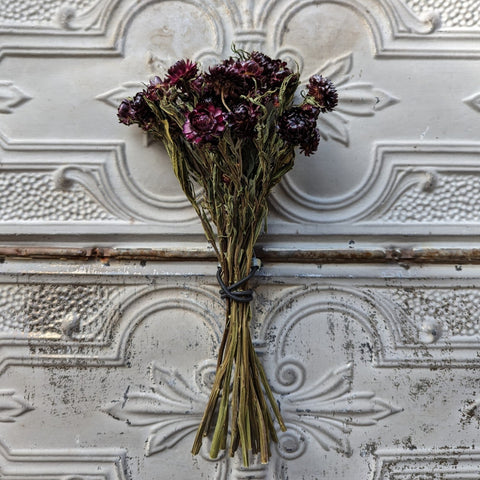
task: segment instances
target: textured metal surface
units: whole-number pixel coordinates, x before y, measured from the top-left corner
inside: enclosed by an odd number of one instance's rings
[[[5,480],[187,480],[199,478],[217,480],[468,480],[480,479],[479,409],[480,283],[480,84],[480,6],[478,0],[141,0],[2,0],[0,8],[0,472]],[[229,55],[232,43],[244,49],[258,49],[298,64],[303,80],[315,72],[329,76],[339,87],[339,110],[318,123],[323,135],[317,155],[297,158],[296,166],[271,196],[268,230],[255,250],[264,265],[255,279],[253,336],[287,425],[268,467],[255,462],[245,470],[235,458],[208,459],[206,449],[195,459],[189,454],[195,428],[204,407],[223,325],[223,307],[215,280],[216,262],[194,214],[176,182],[166,153],[139,130],[116,124],[115,107],[123,97],[133,94],[154,74],[161,74],[181,56],[209,64]]]

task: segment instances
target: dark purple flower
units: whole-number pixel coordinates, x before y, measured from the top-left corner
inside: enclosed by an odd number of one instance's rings
[[[295,146],[299,145],[301,149],[307,156],[316,151],[320,139],[318,130],[316,128],[316,119],[312,112],[299,107],[293,107],[284,113],[280,118],[278,124],[278,131],[280,136],[285,142]]]
[[[260,52],[255,51],[250,54],[250,59],[259,65],[262,71],[261,81],[263,89],[274,89],[280,87],[284,79],[293,73],[287,66],[287,63],[278,59],[273,59]]]
[[[159,76],[155,76],[150,82],[145,93],[145,97],[149,100],[156,101],[164,97],[168,88],[168,84],[166,84]]]
[[[133,99],[132,103],[132,107],[135,112],[135,120],[141,128],[145,130],[149,130],[155,120],[155,117],[146,100],[145,99],[145,92],[138,92]]]
[[[197,105],[197,107],[186,115],[186,120],[183,128],[183,132],[187,140],[195,144],[210,143],[215,143],[225,128],[225,118],[222,110],[211,103],[202,103]]]
[[[241,103],[234,107],[227,115],[228,125],[237,136],[241,138],[252,138],[255,134],[255,127],[257,123],[258,113],[258,108],[251,104]]]
[[[300,152],[304,153],[307,156],[309,156],[317,150],[319,144],[320,138],[320,134],[319,130],[315,127],[307,137],[305,137],[299,145],[300,147]]]
[[[237,68],[242,75],[248,77],[254,78],[256,79],[260,79],[263,73],[263,69],[261,65],[250,58],[249,60],[238,62],[235,64],[234,68]]]
[[[119,106],[117,115],[121,123],[129,125],[136,123],[144,130],[149,130],[155,120],[155,116],[145,100],[145,92],[138,92],[133,99],[124,99]]]
[[[132,104],[132,101],[128,99],[124,99],[119,106],[117,115],[120,122],[126,125],[132,125],[135,121],[135,111]]]
[[[338,95],[335,86],[330,80],[319,75],[314,75],[309,79],[308,90],[308,94],[313,97],[320,107],[322,112],[331,111],[334,109],[338,102]]]
[[[320,113],[320,108],[308,103],[303,103],[299,108],[308,115],[316,120],[317,120]]]
[[[183,61],[183,59],[178,61],[168,69],[166,79],[165,77],[165,82],[172,86],[180,83],[184,83],[190,80],[194,79],[197,74],[198,70],[197,64],[188,59]]]
[[[247,77],[243,76],[240,70],[233,65],[230,65],[228,61],[227,61],[209,68],[209,72],[205,76],[205,80],[209,88],[217,95],[222,97],[227,100],[233,99],[236,100],[242,95],[246,95],[249,89],[247,86]]]

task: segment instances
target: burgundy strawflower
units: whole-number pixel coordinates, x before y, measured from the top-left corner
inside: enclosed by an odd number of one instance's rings
[[[247,60],[236,62],[234,68],[237,68],[241,74],[247,77],[251,77],[256,79],[260,79],[263,73],[263,67],[258,63],[251,59]]]
[[[118,109],[117,115],[121,123],[129,125],[136,123],[144,130],[149,130],[155,119],[155,117],[152,111],[149,107],[145,99],[145,92],[142,91],[137,93],[133,99],[126,99],[122,101]]]
[[[250,54],[250,59],[259,65],[262,70],[261,82],[264,89],[273,89],[281,86],[284,79],[293,73],[287,66],[287,63],[278,59],[273,59],[260,52],[255,51]]]
[[[181,83],[185,83],[190,80],[194,79],[197,74],[198,70],[197,64],[188,59],[183,61],[183,59],[178,61],[168,69],[166,79],[165,77],[165,82],[172,86]]]
[[[149,84],[145,93],[146,98],[151,101],[156,101],[164,97],[168,88],[168,84],[166,84],[160,77],[156,76],[150,80]]]
[[[132,106],[135,112],[135,120],[141,128],[145,130],[149,130],[151,126],[155,119],[155,117],[152,111],[148,105],[145,99],[145,92],[142,91],[137,93],[133,99]]]
[[[223,110],[210,103],[201,103],[196,106],[196,108],[187,114],[185,123],[183,127],[183,132],[187,140],[195,144],[212,143],[216,143],[219,137],[224,130],[226,125]]]
[[[319,145],[320,137],[320,131],[316,128],[311,130],[310,134],[304,138],[303,138],[301,143],[299,144],[300,148],[300,152],[304,153],[307,156],[309,156],[317,150]]]
[[[313,97],[320,106],[323,113],[327,111],[332,111],[338,103],[338,95],[335,86],[330,80],[319,75],[314,75],[309,79],[308,90],[308,94]]]
[[[225,99],[238,99],[240,95],[248,93],[246,86],[246,81],[247,77],[243,76],[239,68],[235,67],[235,65],[230,65],[228,61],[227,61],[209,68],[209,72],[205,76],[205,80],[208,86],[216,95],[221,96]]]
[[[285,112],[280,118],[278,124],[278,131],[280,136],[285,142],[295,146],[300,146],[302,151],[308,156],[317,150],[319,139],[319,133],[316,127],[316,119],[312,112],[305,110],[300,107],[293,107]]]
[[[206,98],[214,96],[214,91],[212,87],[206,80],[204,75],[200,74],[190,82],[191,89],[198,95],[202,97]]]
[[[255,127],[257,123],[258,113],[258,107],[256,107],[251,104],[242,103],[235,106],[227,115],[228,125],[237,136],[241,138],[252,138],[255,134]]]
[[[304,103],[298,107],[308,115],[316,120],[317,120],[320,113],[320,108],[308,103]]]

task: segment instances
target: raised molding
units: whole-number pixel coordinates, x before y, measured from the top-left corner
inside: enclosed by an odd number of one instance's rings
[[[408,392],[400,388],[389,395],[389,383],[400,379],[409,385],[402,372],[407,368],[412,378],[432,377],[436,389],[444,375],[469,375],[468,369],[479,367],[477,326],[469,327],[477,312],[480,287],[480,267],[457,268],[453,265],[410,266],[392,265],[329,265],[267,264],[256,278],[252,329],[254,340],[289,430],[281,435],[269,468],[252,463],[252,468],[242,468],[236,458],[221,457],[216,464],[208,460],[208,441],[195,463],[214,480],[255,478],[265,480],[288,464],[292,475],[305,459],[306,465],[313,457],[349,465],[361,460],[357,457],[360,442],[378,436],[381,428],[394,428],[413,404]],[[2,266],[0,291],[5,291],[5,312],[16,309],[7,302],[16,302],[15,292],[21,291],[37,308],[38,316],[55,319],[41,334],[15,325],[1,335],[1,368],[3,380],[28,366],[53,374],[60,368],[75,378],[77,368],[85,369],[99,381],[115,371],[116,396],[102,390],[95,402],[106,414],[102,416],[123,433],[117,445],[128,448],[132,458],[145,447],[145,468],[152,468],[164,459],[169,465],[179,448],[187,452],[203,409],[214,368],[213,353],[221,338],[224,309],[215,280],[215,264],[188,262],[64,262],[61,266],[39,261],[7,260]],[[10,451],[0,448],[0,474],[11,480],[17,475],[34,480],[33,471],[55,480],[64,480],[69,475],[90,480],[118,479],[121,449],[75,448],[64,452],[55,449]],[[424,471],[440,463],[446,476],[455,456],[448,451],[416,456],[417,451],[378,450],[371,459],[377,461],[376,480],[392,480],[405,473],[417,475],[410,465],[420,465]],[[163,328],[187,328],[189,333],[198,332],[199,352],[212,349],[212,357],[201,355],[197,361],[174,365],[168,355],[183,355],[187,345],[177,344],[174,351],[162,350]],[[7,405],[5,417],[26,422],[28,409],[17,388],[3,391]],[[347,350],[343,341],[358,330],[367,342],[365,355],[357,349]],[[140,354],[143,348],[151,333],[157,341],[157,351]],[[304,335],[311,329],[318,332],[331,330],[335,335],[318,338]],[[459,461],[468,468],[479,467],[465,456]],[[323,363],[325,352],[336,344],[335,353]],[[67,309],[55,308],[66,295]],[[101,465],[101,472],[91,470],[92,465]],[[348,337],[335,336],[344,331]],[[182,319],[172,326],[173,319]],[[91,324],[91,330],[81,328]]]
[[[128,225],[135,221],[141,223],[152,221],[159,223],[169,223],[190,222],[196,219],[196,215],[183,195],[171,196],[149,193],[139,189],[132,178],[125,160],[124,143],[95,140],[81,142],[67,141],[19,141],[0,136],[0,147],[3,152],[0,172],[4,171],[5,180],[14,191],[3,190],[5,197],[5,213],[3,221],[29,219],[20,216],[23,210],[19,207],[22,201],[30,204],[38,195],[37,204],[40,211],[35,216],[35,208],[28,210],[25,215],[34,216],[33,220],[42,220],[50,223],[69,220],[61,216],[68,216],[80,221],[113,222]],[[16,203],[12,193],[21,188],[21,195]],[[28,160],[33,151],[36,157],[34,162]],[[71,196],[61,194],[73,190]],[[24,192],[26,186],[30,186],[30,191]],[[14,181],[9,181],[10,177],[15,175]],[[46,210],[40,210],[44,202]],[[62,202],[57,204],[59,197]]]
[[[478,269],[463,271],[451,266],[442,272],[443,283],[438,281],[439,266],[405,268],[401,266],[369,267],[371,278],[365,277],[365,268],[352,265],[340,267],[324,265],[321,269],[303,264],[301,285],[292,281],[298,273],[295,265],[282,267],[283,286],[276,285],[276,267],[269,267],[259,279],[267,292],[271,308],[255,310],[256,348],[276,365],[271,384],[278,393],[286,395],[304,384],[305,372],[297,357],[291,357],[286,348],[291,330],[308,318],[318,317],[319,321],[329,312],[343,319],[347,318],[364,330],[370,339],[373,364],[378,367],[476,366],[480,364],[476,353],[478,322],[472,317],[478,309],[477,293],[480,286]],[[73,366],[79,362],[89,366],[117,366],[125,364],[127,347],[133,334],[147,318],[159,312],[189,311],[195,320],[199,319],[213,351],[220,340],[223,321],[223,304],[214,285],[214,265],[209,275],[205,274],[206,264],[169,263],[168,271],[159,276],[155,262],[118,271],[115,266],[91,265],[89,275],[76,272],[74,284],[70,273],[41,272],[46,264],[38,263],[31,281],[23,279],[18,286],[10,287],[14,268],[29,264],[14,262],[0,279],[9,298],[4,311],[22,308],[14,292],[21,292],[21,298],[38,307],[38,316],[45,315],[47,327],[36,329],[34,317],[30,326],[23,321],[16,325],[11,323],[18,315],[2,316],[5,325],[0,340],[2,347],[0,366],[3,372],[9,365],[53,365]],[[63,299],[67,290],[72,307],[63,314],[56,313],[55,302]],[[454,296],[447,286],[455,278],[458,295]],[[440,317],[438,313],[446,303],[452,306]],[[40,302],[42,291],[49,299],[49,304]],[[199,280],[186,285],[186,279],[193,275]],[[392,276],[384,277],[385,269],[393,271]],[[54,277],[59,286],[48,286]],[[101,276],[106,267],[109,272],[108,278]],[[95,278],[96,286],[87,286]],[[176,284],[182,277],[184,286]]]
[[[332,449],[349,457],[352,453],[347,434],[354,428],[373,426],[380,420],[401,410],[367,391],[357,392],[352,391],[353,364],[349,363],[327,373],[307,388],[292,386],[289,393],[278,399],[282,413],[287,426],[287,432],[279,432],[278,455],[285,460],[293,460],[300,457],[306,449],[306,436],[327,451]],[[105,411],[115,419],[126,422],[130,427],[139,427],[150,426],[149,434],[145,444],[146,455],[149,456],[174,447],[187,436],[191,437],[197,428],[202,416],[215,370],[215,363],[205,361],[195,372],[193,384],[176,371],[163,369],[153,364],[150,368],[150,389],[146,391],[127,391],[122,399],[106,406]]]
[[[0,422],[6,422],[8,423],[15,422],[17,418],[34,409],[33,408],[23,397],[17,394],[15,390],[0,390]]]
[[[316,229],[322,224],[332,224],[329,234],[345,225],[354,224],[368,233],[387,228],[391,234],[408,225],[415,226],[415,232],[432,232],[430,225],[437,225],[446,229],[452,225],[470,225],[476,229],[478,216],[471,206],[480,187],[478,180],[480,170],[477,161],[480,145],[473,143],[403,143],[394,144],[378,142],[375,146],[369,172],[365,176],[363,182],[341,197],[317,197],[305,193],[289,178],[284,179],[272,196],[271,203],[274,211],[282,220],[271,220],[270,234],[274,237],[279,229],[286,234],[289,230],[288,223],[302,224],[302,232],[309,233],[309,224]],[[110,223],[129,230],[135,225],[158,225],[166,232],[175,225],[175,230],[182,224],[198,223],[194,212],[183,195],[169,196],[149,193],[138,188],[131,177],[126,164],[123,143],[97,141],[71,142],[12,141],[4,138],[0,140],[3,157],[0,169],[0,180],[5,182],[2,220],[4,233],[8,232],[8,223],[17,226],[19,221],[35,222],[28,229],[30,233],[43,224],[69,222],[68,231],[72,230],[72,219],[80,227],[83,222]],[[464,187],[466,195],[459,197],[451,192]],[[38,159],[34,163],[28,160],[32,151]],[[452,164],[450,155],[455,155],[456,162]],[[15,228],[15,236],[23,231]]]
[[[0,113],[6,114],[11,113],[17,108],[32,98],[25,93],[11,81],[4,80],[0,82]]]
[[[128,480],[126,472],[126,458],[125,451],[120,449],[94,448],[60,449],[51,449],[45,448],[37,449],[13,450],[0,441],[0,476],[6,480],[34,480],[40,478],[45,478],[56,480]]]
[[[451,188],[456,188],[465,182],[471,185],[473,196],[480,169],[476,160],[480,151],[480,144],[470,143],[404,143],[392,144],[379,142],[374,145],[373,156],[369,171],[364,177],[363,182],[343,196],[323,198],[305,194],[288,178],[280,184],[273,197],[272,203],[275,210],[287,220],[304,223],[341,223],[346,222],[366,225],[415,223],[420,224],[442,223],[447,225],[468,223],[477,224],[476,217],[465,197],[449,196],[446,192]],[[402,214],[395,214],[397,208],[404,208]],[[417,206],[422,210],[415,217],[415,210]],[[456,162],[452,165],[451,158],[455,154]],[[406,208],[405,202],[410,203],[410,208]],[[426,206],[424,197],[429,197]]]
[[[474,448],[456,449],[455,448],[440,450],[421,450],[409,451],[394,449],[384,449],[380,450],[375,453],[376,465],[375,469],[374,480],[391,480],[401,478],[407,478],[410,480],[422,480],[429,477],[430,473],[434,472],[435,478],[446,478],[454,480],[461,480],[473,478],[477,475],[480,467],[480,452]]]
[[[436,0],[432,3],[427,0],[405,0],[405,3],[415,12],[420,15],[424,14],[433,10],[437,12],[440,16],[442,23],[441,29],[448,31],[452,30],[457,31],[480,30],[480,13],[477,0],[464,0],[460,1],[442,0]]]
[[[213,35],[213,45],[196,54],[197,59],[217,58],[223,51],[227,51],[232,40],[243,48],[258,48],[276,51],[281,48],[284,28],[292,16],[302,9],[311,5],[332,4],[351,9],[366,21],[370,29],[378,56],[387,57],[407,56],[412,57],[463,57],[478,58],[480,53],[476,32],[453,36],[443,32],[437,33],[439,14],[430,14],[419,17],[400,0],[302,0],[298,2],[264,0],[253,7],[248,0],[239,3],[228,1],[220,5],[212,0],[205,2],[189,0],[188,4],[197,8],[210,22]],[[133,18],[149,6],[154,4],[155,0],[139,2],[132,0],[106,0],[97,2],[91,9],[77,15],[75,8],[67,8],[59,11],[57,27],[7,26],[0,30],[0,34],[3,38],[0,57],[7,55],[69,55],[118,56],[123,54],[124,41],[129,26]],[[273,33],[273,44],[269,45],[267,32]],[[234,32],[233,38],[228,38],[227,27]]]
[[[0,50],[0,59],[5,56],[30,56],[34,55],[63,56],[123,56],[126,32],[133,18],[146,8],[157,3],[157,0],[147,0],[140,2],[133,0],[99,0],[91,9],[77,13],[74,6],[61,6],[56,15],[57,23],[46,27],[29,25],[23,26],[0,25],[0,36],[3,40]],[[224,44],[223,24],[219,13],[213,5],[197,0],[189,0],[187,3],[195,7],[208,18],[213,28],[214,36],[214,48],[208,48],[198,54],[198,58],[205,58],[212,54],[218,55],[219,46]]]
[[[63,287],[45,285],[41,288],[34,284],[21,290],[20,302],[15,296],[13,300],[16,309],[26,302],[32,309],[33,305],[32,300],[41,295],[42,291],[48,295],[49,302],[37,305],[39,318],[45,317],[46,325],[40,325],[38,331],[35,326],[35,317],[17,320],[18,326],[5,316],[1,319],[7,324],[0,338],[0,344],[6,347],[4,354],[0,356],[0,371],[11,365],[57,365],[72,366],[79,362],[92,366],[117,366],[126,364],[126,350],[132,333],[148,316],[164,310],[190,312],[199,316],[209,333],[212,345],[219,344],[221,333],[221,321],[216,315],[221,316],[221,301],[207,289],[200,289],[193,286],[177,287],[161,286],[153,289],[141,284],[136,288],[122,288],[111,286],[86,286],[67,284]],[[67,312],[58,313],[55,304],[64,301],[67,290],[71,301],[75,306]],[[214,304],[218,304],[218,313],[211,310]],[[98,311],[92,307],[97,301],[99,305]],[[76,296],[81,295],[82,300],[78,301]],[[6,311],[11,311],[8,305]],[[186,297],[187,291],[191,296]]]
[[[480,111],[480,92],[472,95],[468,97],[463,100],[467,105],[476,111]]]

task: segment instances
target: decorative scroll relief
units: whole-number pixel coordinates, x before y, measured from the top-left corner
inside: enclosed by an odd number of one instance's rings
[[[278,452],[281,457],[287,460],[292,460],[301,456],[307,446],[306,437],[310,437],[311,441],[327,451],[332,449],[349,457],[352,452],[348,438],[348,434],[352,428],[363,427],[374,425],[379,421],[402,410],[397,407],[378,397],[371,391],[354,392],[352,388],[353,372],[353,364],[349,363],[327,373],[311,385],[297,389],[294,387],[280,402],[282,413],[287,424],[288,430],[279,434]]]
[[[375,424],[380,420],[401,410],[369,392],[352,392],[353,364],[348,364],[328,373],[314,384],[297,390],[295,387],[279,401],[283,416],[288,428],[287,432],[279,432],[278,455],[283,459],[292,460],[301,456],[307,447],[306,436],[327,451],[332,449],[347,455],[352,454],[347,435],[353,427],[364,427]],[[209,385],[214,376],[215,364],[205,363],[195,373],[194,387],[177,372],[160,368],[154,364],[150,370],[150,391],[128,391],[122,399],[105,408],[107,413],[118,420],[126,421],[131,426],[152,426],[146,443],[146,455],[151,455],[173,447],[184,438],[194,433],[197,428],[203,413],[203,407],[208,399]]]
[[[9,337],[18,335],[21,339],[25,334],[30,337],[41,338],[50,340],[61,339],[86,342],[91,341],[105,341],[105,337],[108,333],[109,317],[113,316],[111,311],[117,288],[97,285],[66,285],[45,284],[41,285],[0,285],[0,337]]]
[[[304,223],[340,223],[344,222],[369,225],[385,223],[392,224],[415,223],[419,224],[442,223],[449,225],[459,223],[476,223],[477,216],[470,202],[474,202],[480,170],[477,161],[480,148],[479,144],[431,144],[427,143],[413,144],[401,143],[396,145],[378,143],[374,150],[374,156],[368,172],[361,184],[342,197],[330,198],[318,197],[302,192],[300,188],[289,182],[279,188],[275,193],[273,204],[275,211],[287,220]],[[456,159],[455,165],[451,163],[452,154]],[[462,195],[457,195],[460,188]]]
[[[195,432],[201,420],[215,372],[215,364],[207,361],[195,373],[193,386],[176,371],[163,369],[153,363],[150,368],[150,390],[145,392],[139,391],[128,391],[122,400],[115,402],[110,406],[106,407],[106,412],[115,419],[125,421],[132,426],[152,426],[145,447],[147,456],[154,454],[173,447],[185,437]]]
[[[304,84],[311,75],[317,73],[332,80],[337,88],[339,100],[338,107],[328,116],[319,116],[318,123],[321,134],[325,140],[330,139],[348,146],[349,142],[348,121],[348,116],[373,116],[379,111],[399,102],[399,99],[390,94],[367,83],[350,82],[354,54],[350,53],[342,57],[333,60],[322,66],[317,71],[302,75]],[[301,58],[299,52],[295,52],[296,59]],[[288,184],[285,188],[289,188]]]
[[[412,10],[418,14],[423,14],[433,11],[437,11],[441,18],[442,30],[453,29],[480,29],[480,0],[405,0],[405,2]]]
[[[2,151],[2,164],[0,168],[0,183],[5,183],[0,198],[0,208],[5,216],[4,221],[32,221],[59,222],[63,221],[94,222],[113,222],[122,224],[143,223],[150,221],[175,224],[196,221],[196,216],[188,201],[183,196],[175,197],[156,195],[140,190],[132,178],[126,163],[123,143],[112,143],[96,140],[85,142],[21,142],[10,140],[0,135],[0,147]],[[36,161],[31,163],[32,152],[34,152]]]
[[[435,279],[421,279],[416,284],[410,276],[406,287],[399,281],[388,287],[349,279],[350,287],[329,278],[316,278],[314,271],[311,277],[306,276],[301,286],[269,286],[267,293],[262,294],[270,307],[255,312],[256,348],[264,354],[272,357],[271,385],[279,393],[285,395],[302,389],[306,379],[306,369],[298,355],[292,357],[289,348],[292,332],[314,320],[324,329],[328,318],[335,318],[339,325],[346,321],[358,326],[367,335],[372,362],[377,366],[392,366],[478,365],[480,361],[472,347],[480,340],[479,289],[470,285],[463,287],[458,283],[456,291],[438,285]],[[0,358],[0,370],[11,364],[74,365],[79,361],[87,365],[124,365],[127,354],[126,350],[131,337],[144,320],[150,316],[180,309],[205,330],[205,348],[213,347],[221,341],[223,305],[215,287],[168,286],[170,278],[154,276],[160,286],[147,285],[150,274],[146,273],[145,281],[128,286],[76,284],[4,284],[0,289],[0,343],[5,347]]]
[[[125,365],[127,346],[131,336],[140,323],[153,314],[179,309],[200,319],[212,346],[220,342],[222,305],[217,295],[209,290],[192,287],[170,287],[166,286],[153,288],[148,286],[126,287],[99,285],[57,285],[34,284],[15,286],[5,285],[0,290],[0,344],[6,347],[0,358],[0,371],[13,363],[49,365],[74,365],[80,361],[87,365]]]
[[[0,474],[2,479],[9,480],[35,480],[41,478],[46,478],[53,480],[128,480],[126,472],[126,456],[125,451],[120,449],[94,448],[80,448],[75,450],[43,449],[37,451],[33,449],[25,450],[11,450],[4,444],[0,442]]]
[[[385,293],[408,314],[412,321],[420,325],[420,342],[450,345],[469,343],[477,345],[480,335],[480,290],[476,288],[466,289],[453,289],[439,288],[425,289],[416,287],[414,291],[407,289],[392,289]]]
[[[219,3],[213,0],[202,2],[196,1],[185,2],[199,10],[210,21],[215,39],[213,47],[202,53],[199,58],[217,57],[228,51],[231,41],[235,41],[239,47],[261,49],[273,52],[283,47],[281,37],[290,18],[302,9],[312,5],[331,4],[351,9],[365,20],[370,28],[378,56],[448,56],[460,54],[475,57],[480,53],[474,37],[451,37],[446,41],[434,32],[439,27],[438,14],[425,14],[419,16],[401,0],[306,0],[296,1],[286,0],[276,1],[266,0],[252,5],[250,1]],[[98,56],[123,54],[124,39],[132,19],[156,2],[149,0],[140,3],[135,0],[120,2],[116,0],[105,0],[92,3],[90,9],[83,3],[59,7],[54,23],[51,9],[38,13],[49,28],[39,42],[33,42],[33,34],[40,30],[43,24],[41,20],[34,17],[29,3],[35,0],[30,0],[23,15],[27,24],[20,25],[25,33],[19,44],[9,40],[3,44],[0,55],[28,55],[63,51],[73,55],[77,54]],[[35,18],[33,26],[28,24],[27,16]],[[233,31],[233,38],[228,38],[227,31]],[[7,27],[12,24],[5,19],[3,24]],[[273,45],[269,45],[269,40],[273,35]],[[62,32],[61,45],[59,41]]]
[[[478,473],[480,469],[480,451],[473,449],[468,449],[458,450],[452,449],[439,451],[432,450],[424,451],[382,450],[375,453],[376,463],[374,480],[393,480],[402,479],[414,480],[437,479],[462,480],[478,478]]]

